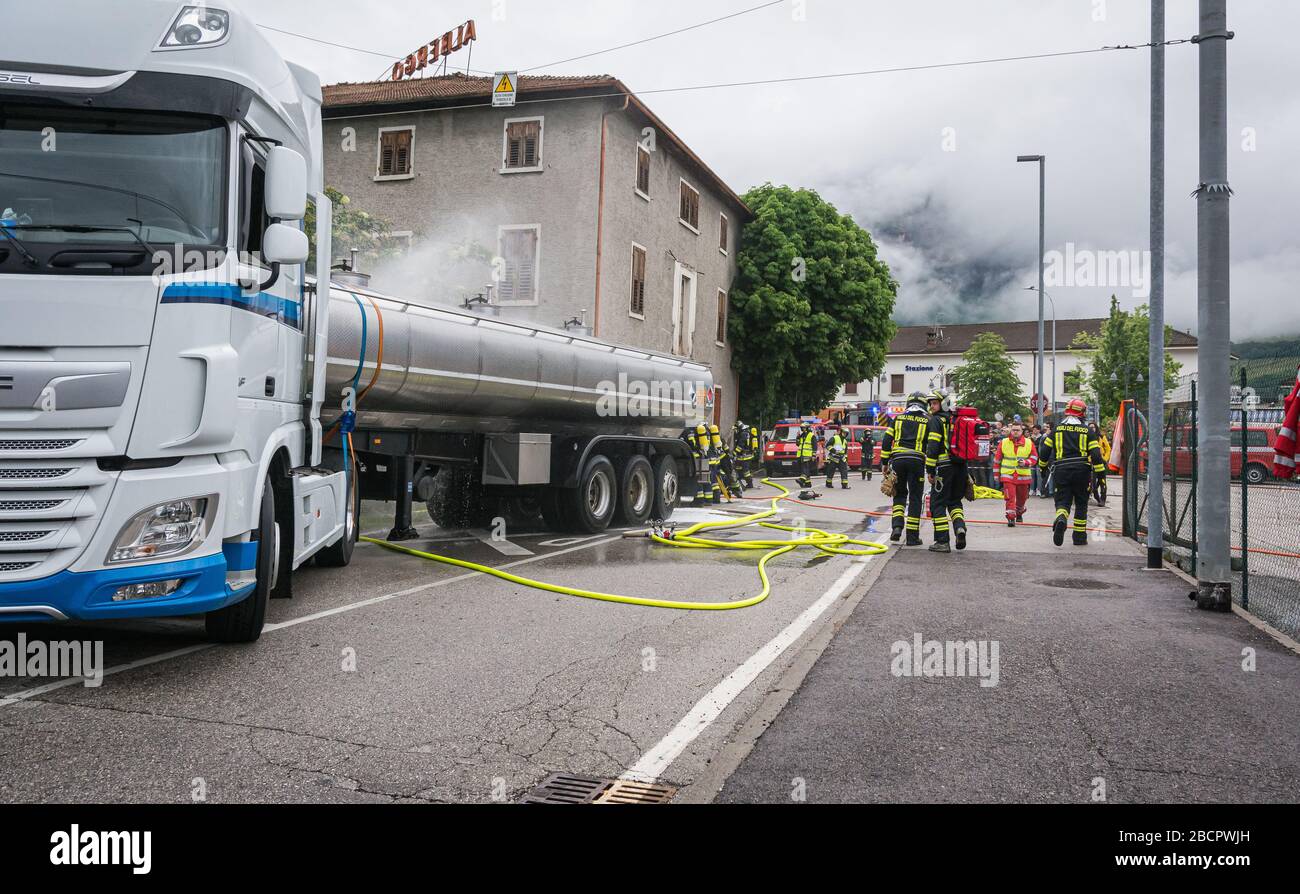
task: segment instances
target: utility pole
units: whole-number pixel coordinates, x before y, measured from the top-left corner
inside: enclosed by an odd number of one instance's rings
[[[1230,383],[1229,379],[1230,263],[1230,189],[1227,177],[1227,41],[1233,36],[1226,28],[1226,0],[1199,0],[1200,30],[1195,39],[1199,52],[1200,110],[1200,182],[1196,190],[1198,234],[1198,366],[1201,400],[1198,431],[1198,518],[1197,607],[1217,611],[1231,611],[1230,508]]]
[[[1151,281],[1149,343],[1150,377],[1148,395],[1148,507],[1147,568],[1160,569],[1163,563],[1164,398],[1165,394],[1164,361],[1164,162],[1165,140],[1164,104],[1165,96],[1164,74],[1165,0],[1151,0],[1150,121],[1150,233]]]

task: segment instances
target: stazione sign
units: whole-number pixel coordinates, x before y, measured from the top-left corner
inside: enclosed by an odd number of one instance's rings
[[[476,28],[473,19],[422,46],[403,60],[396,61],[393,65],[390,80],[397,81],[435,65],[445,57],[470,45],[476,38]]]

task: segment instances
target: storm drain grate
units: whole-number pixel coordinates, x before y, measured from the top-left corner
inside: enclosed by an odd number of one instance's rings
[[[596,798],[595,803],[622,804],[659,804],[669,802],[677,790],[673,787],[657,784],[617,780]]]
[[[671,799],[676,792],[676,788],[664,785],[557,773],[548,777],[520,801],[526,804],[642,804],[665,803]]]
[[[1098,591],[1102,590],[1115,589],[1117,585],[1094,579],[1082,578],[1070,578],[1066,579],[1060,579],[1044,580],[1039,582],[1042,586],[1054,588]]]

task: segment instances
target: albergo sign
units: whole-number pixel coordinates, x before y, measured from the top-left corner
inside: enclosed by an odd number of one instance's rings
[[[400,80],[439,62],[442,58],[467,46],[476,39],[476,28],[473,19],[422,46],[403,60],[396,61],[392,66],[391,80],[395,81]]]

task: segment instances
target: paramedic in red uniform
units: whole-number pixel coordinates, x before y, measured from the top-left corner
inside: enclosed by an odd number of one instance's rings
[[[1033,441],[1025,436],[1022,423],[1014,423],[1010,429],[1010,434],[999,443],[994,458],[994,463],[1004,495],[1008,528],[1023,520],[1032,478],[1032,472],[1038,462],[1037,450]]]

